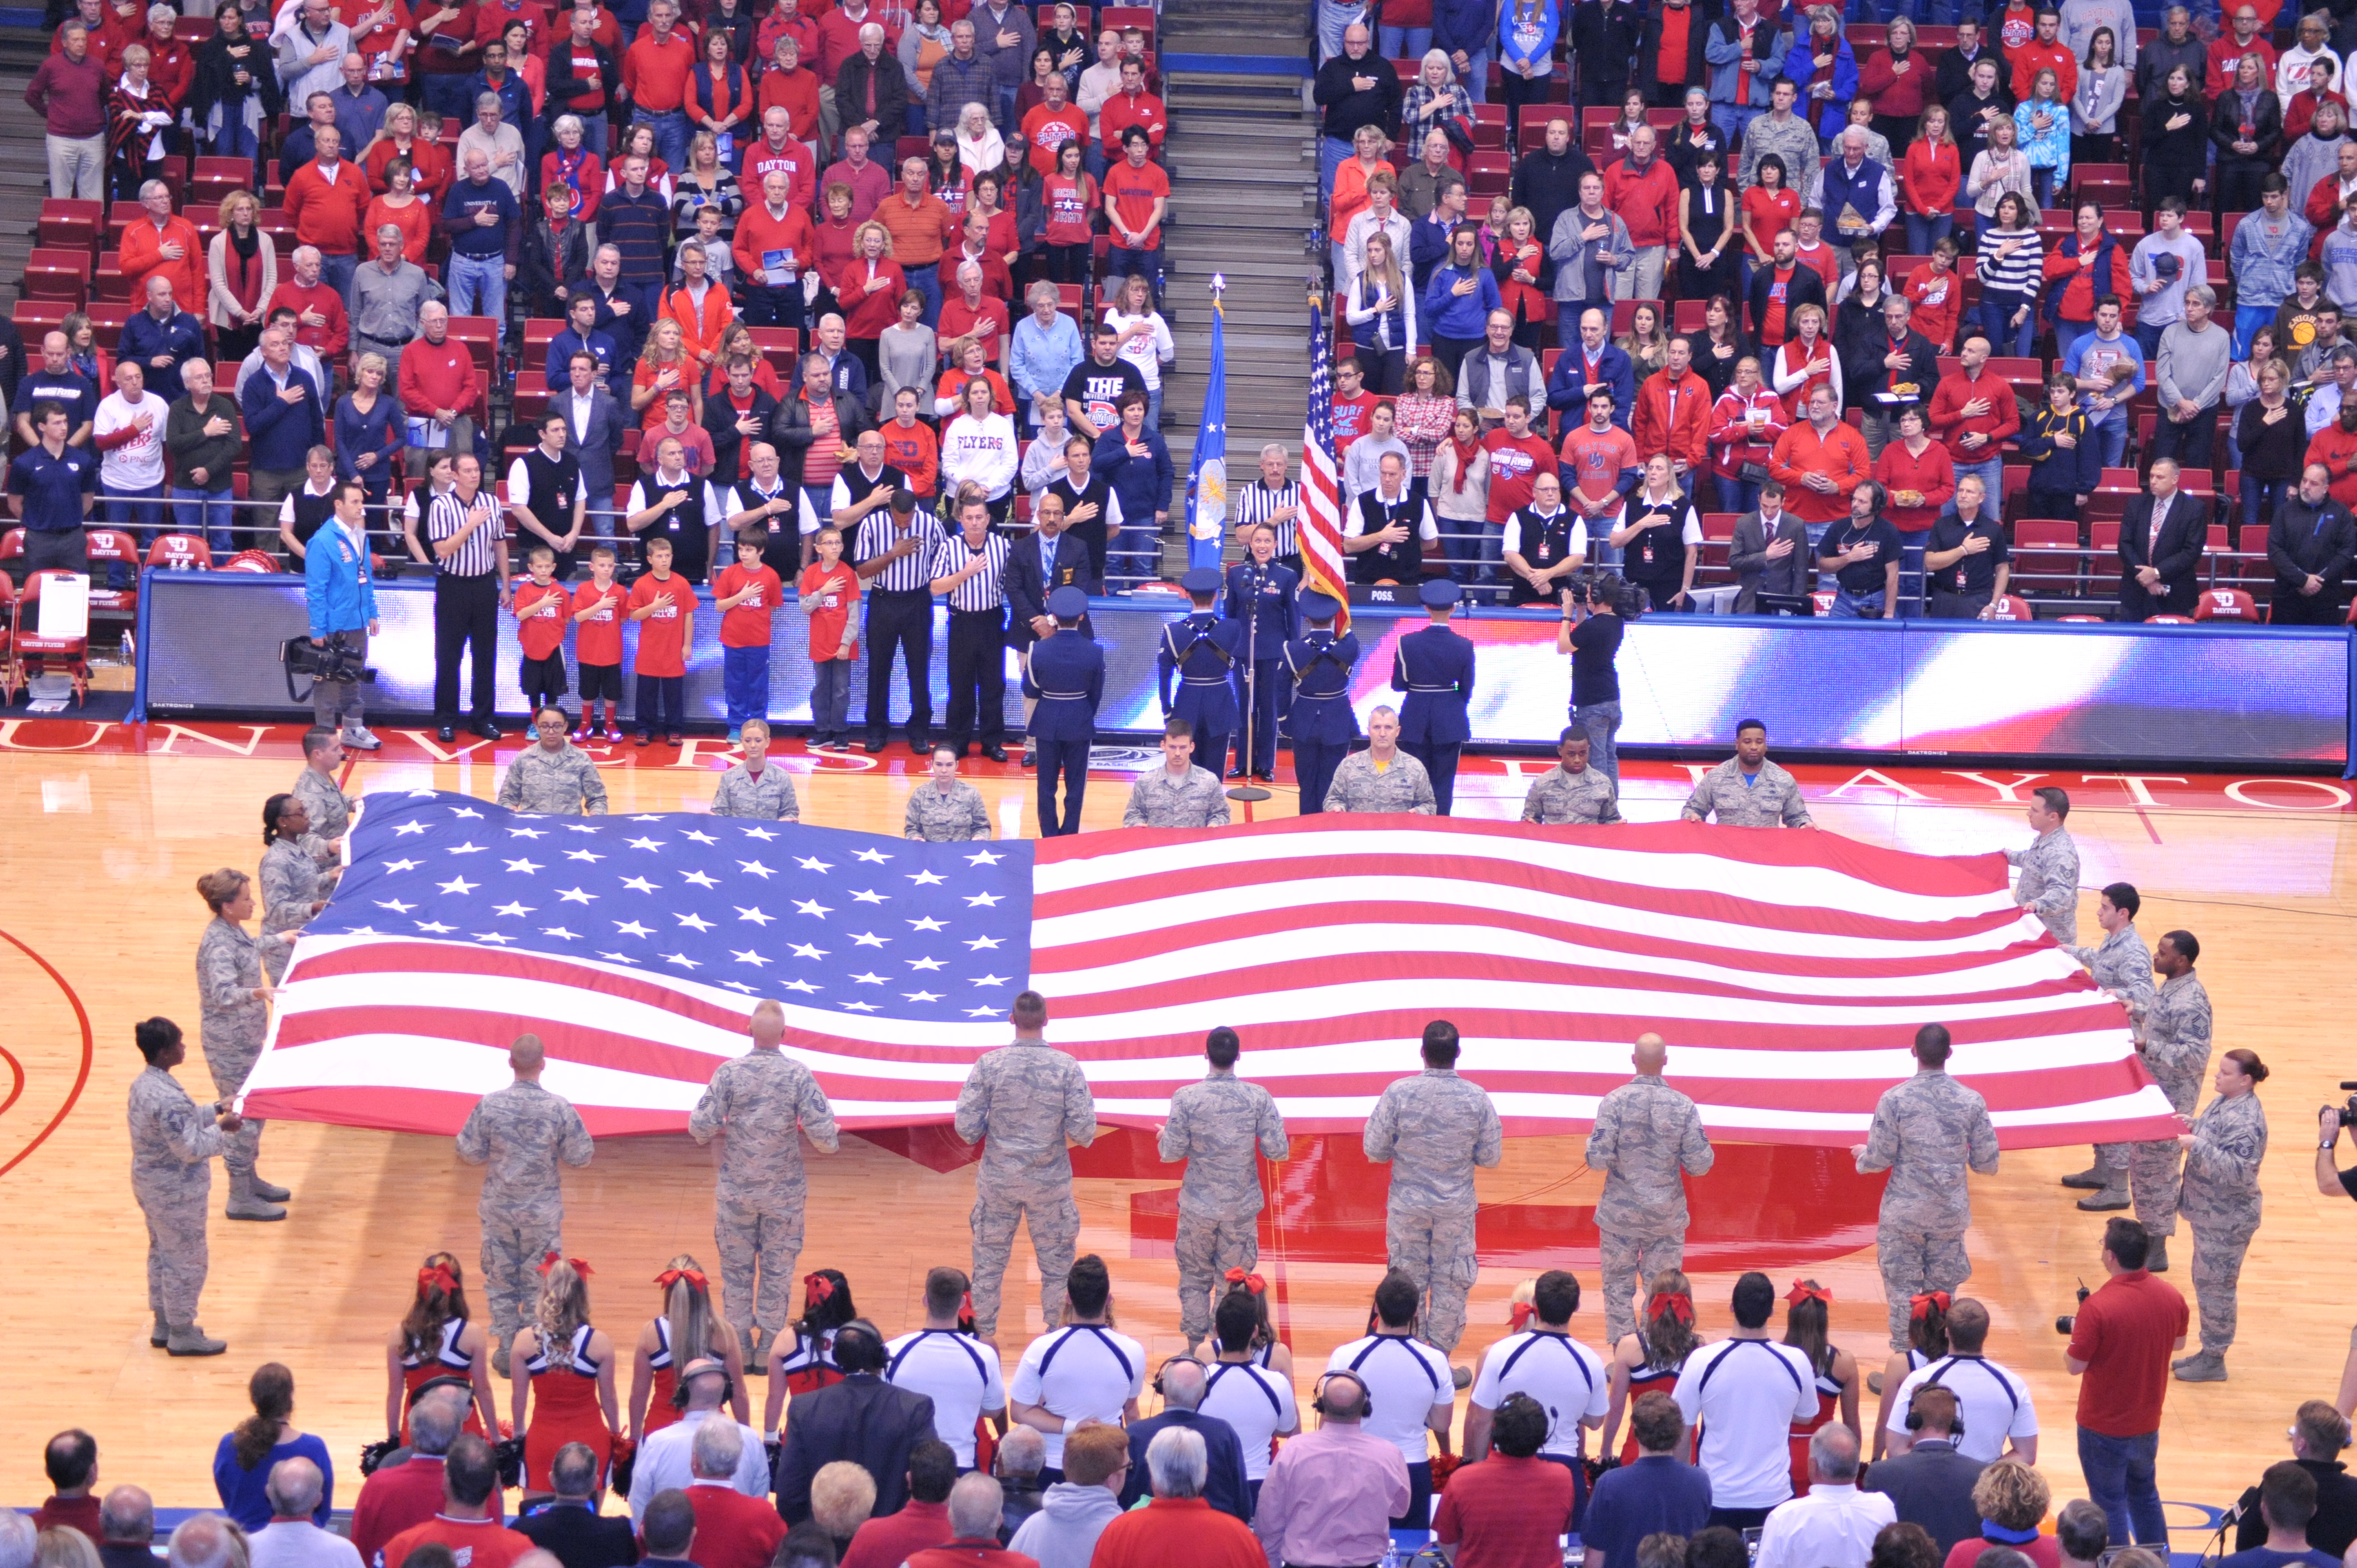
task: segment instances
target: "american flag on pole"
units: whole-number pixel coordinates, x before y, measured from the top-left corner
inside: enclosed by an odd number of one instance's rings
[[[1986,1096],[2004,1144],[2020,1146],[2172,1136],[2179,1124],[2136,1060],[2123,1013],[2009,897],[2000,856],[1935,858],[1876,848],[1829,833],[1666,824],[1576,830],[1447,818],[1315,816],[1202,832],[1127,830],[1047,840],[931,844],[812,826],[684,814],[579,819],[519,815],[463,795],[372,795],[348,839],[349,871],[298,946],[244,1104],[252,1114],[451,1133],[478,1097],[507,1081],[506,1046],[529,1029],[547,1046],[547,1082],[601,1134],[680,1131],[717,1062],[746,1048],[743,1023],[759,997],[784,1004],[788,1047],[814,1070],[847,1127],[885,1128],[947,1122],[972,1062],[1007,1037],[1006,1009],[1027,985],[1050,999],[1049,1038],[1082,1061],[1105,1122],[1152,1127],[1176,1088],[1200,1076],[1204,1034],[1230,1025],[1297,1132],[1354,1131],[1386,1082],[1415,1069],[1415,1040],[1435,1016],[1456,1022],[1466,1044],[1460,1069],[1489,1090],[1515,1134],[1584,1130],[1601,1094],[1628,1079],[1631,1041],[1650,1029],[1670,1041],[1672,1076],[1723,1138],[1844,1147],[1862,1140],[1878,1094],[1912,1071],[1908,1042],[1927,1020],[1953,1030],[1955,1073]]]
[[[1332,384],[1327,338],[1319,297],[1313,293],[1310,297],[1310,375],[1308,381],[1301,482],[1304,512],[1297,530],[1308,588],[1329,594],[1342,607],[1334,623],[1337,635],[1349,628],[1351,618],[1342,550],[1340,509],[1339,464],[1335,455],[1331,414]]]

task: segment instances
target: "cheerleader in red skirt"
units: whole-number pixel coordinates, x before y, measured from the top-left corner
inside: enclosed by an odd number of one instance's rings
[[[762,1431],[777,1434],[788,1398],[842,1381],[844,1375],[832,1359],[835,1331],[858,1316],[845,1276],[839,1270],[822,1269],[805,1276],[805,1305],[802,1318],[791,1324],[771,1341],[766,1373],[769,1386]]]
[[[435,1377],[465,1376],[473,1386],[473,1401],[464,1430],[479,1436],[496,1434],[495,1394],[488,1360],[488,1337],[484,1328],[470,1322],[460,1262],[447,1251],[431,1254],[417,1272],[413,1306],[387,1340],[387,1432],[398,1444],[407,1444],[407,1403],[417,1389]]]
[[[610,1337],[591,1325],[586,1279],[592,1273],[584,1262],[550,1253],[541,1266],[543,1280],[533,1324],[519,1331],[511,1348],[512,1427],[524,1437],[525,1492],[532,1495],[554,1495],[551,1465],[558,1450],[568,1443],[582,1442],[596,1455],[596,1473],[601,1490],[613,1456],[619,1418]]]
[[[642,1443],[647,1435],[678,1421],[680,1412],[672,1403],[678,1366],[706,1357],[721,1360],[729,1373],[732,1413],[738,1423],[748,1423],[749,1402],[745,1387],[740,1345],[734,1328],[713,1313],[708,1279],[693,1254],[677,1254],[653,1281],[663,1293],[663,1313],[643,1326],[637,1343],[630,1414],[630,1434],[633,1444]]]
[[[1877,1460],[1885,1456],[1893,1397],[1909,1374],[1950,1353],[1946,1319],[1952,1300],[1948,1292],[1934,1292],[1911,1295],[1908,1349],[1891,1353],[1878,1380],[1869,1380],[1872,1391],[1880,1396],[1870,1456]]]
[[[1813,1280],[1797,1280],[1787,1293],[1787,1330],[1783,1343],[1804,1351],[1814,1372],[1819,1411],[1810,1422],[1792,1425],[1790,1440],[1794,1497],[1806,1497],[1809,1488],[1808,1455],[1810,1437],[1836,1416],[1854,1433],[1857,1431],[1859,1370],[1854,1356],[1829,1342],[1830,1292]]]
[[[1609,1454],[1631,1404],[1647,1391],[1671,1392],[1690,1352],[1698,1347],[1690,1283],[1681,1272],[1666,1269],[1654,1276],[1636,1329],[1617,1344],[1608,1370],[1609,1405],[1598,1452]],[[1634,1464],[1639,1453],[1633,1428],[1623,1444],[1620,1463]]]

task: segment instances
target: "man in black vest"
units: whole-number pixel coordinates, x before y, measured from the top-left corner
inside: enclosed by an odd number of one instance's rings
[[[1510,571],[1508,604],[1518,607],[1556,602],[1561,591],[1560,581],[1583,564],[1588,545],[1585,522],[1562,505],[1562,484],[1556,474],[1542,472],[1534,478],[1532,504],[1517,510],[1506,521],[1501,557]]]
[[[705,516],[705,483],[684,467],[684,449],[677,437],[664,436],[658,445],[658,468],[641,476],[630,491],[625,521],[628,532],[643,544],[655,537],[667,538],[673,548],[673,568],[692,584],[705,580],[710,558],[710,520]]]
[[[1360,496],[1355,510],[1345,516],[1343,553],[1351,557],[1352,580],[1365,585],[1388,581],[1405,585],[1418,583],[1423,577],[1423,541],[1437,540],[1437,531],[1427,505],[1413,497],[1406,484],[1406,464],[1395,454],[1387,454],[1380,460],[1378,486]]]
[[[565,414],[552,409],[544,414],[539,426],[540,443],[511,462],[507,478],[508,511],[519,526],[518,536],[527,547],[543,542],[555,553],[554,575],[558,581],[569,581],[576,566],[572,552],[582,536],[588,497],[579,461],[570,449],[570,427]]]
[[[1065,439],[1066,476],[1052,482],[1042,494],[1054,494],[1063,502],[1063,532],[1082,544],[1087,554],[1092,583],[1089,592],[1101,595],[1110,538],[1116,536],[1121,526],[1120,508],[1107,478],[1092,471],[1093,444],[1078,435]]]

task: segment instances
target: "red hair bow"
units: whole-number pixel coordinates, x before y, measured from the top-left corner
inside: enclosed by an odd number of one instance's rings
[[[1830,1306],[1834,1301],[1829,1289],[1804,1282],[1795,1280],[1784,1298],[1788,1304],[1796,1305],[1803,1302],[1813,1300]]]
[[[1510,1332],[1522,1332],[1534,1314],[1534,1305],[1526,1303],[1512,1303],[1510,1306]]]
[[[1252,1294],[1260,1295],[1265,1292],[1265,1280],[1256,1273],[1248,1273],[1240,1267],[1232,1267],[1226,1271],[1225,1279],[1229,1284],[1243,1284]]]
[[[559,1261],[566,1262],[576,1274],[585,1279],[592,1276],[594,1271],[584,1260],[577,1258],[562,1258],[559,1252],[553,1250],[546,1252],[543,1261],[535,1269],[540,1274],[546,1275]]]
[[[654,1283],[667,1292],[672,1285],[683,1279],[700,1291],[708,1291],[708,1279],[702,1271],[692,1268],[682,1269],[667,1269],[655,1277]]]
[[[1951,1305],[1951,1294],[1943,1290],[1912,1295],[1910,1299],[1910,1321],[1921,1321],[1927,1317],[1934,1305],[1944,1315]]]
[[[421,1267],[417,1273],[417,1283],[421,1292],[438,1291],[446,1294],[456,1289],[457,1281],[447,1264],[428,1267]]]
[[[1645,1315],[1649,1320],[1665,1316],[1689,1327],[1694,1322],[1694,1305],[1689,1296],[1669,1293],[1655,1293],[1647,1300]]]
[[[806,1296],[806,1306],[814,1307],[830,1299],[834,1290],[834,1282],[823,1273],[813,1273],[805,1276]]]

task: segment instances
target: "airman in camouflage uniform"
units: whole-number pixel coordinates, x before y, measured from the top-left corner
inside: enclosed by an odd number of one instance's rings
[[[478,1208],[482,1230],[481,1264],[490,1305],[496,1370],[506,1376],[509,1348],[537,1296],[536,1268],[551,1251],[562,1251],[562,1189],[559,1163],[579,1168],[591,1163],[593,1141],[574,1106],[539,1085],[545,1057],[539,1036],[524,1033],[511,1047],[510,1060],[516,1081],[484,1097],[472,1111],[457,1139],[457,1154],[468,1165],[489,1165]]]
[[[1477,1278],[1475,1167],[1494,1168],[1502,1158],[1502,1127],[1488,1093],[1456,1072],[1459,1039],[1454,1025],[1436,1020],[1423,1031],[1423,1072],[1387,1085],[1365,1127],[1361,1142],[1369,1161],[1393,1166],[1386,1209],[1387,1266],[1414,1279],[1425,1302],[1421,1336],[1445,1351],[1453,1350],[1463,1334],[1467,1295]]]
[[[285,952],[294,935],[254,937],[228,914],[219,909],[200,938],[196,964],[200,1000],[200,1045],[220,1103],[233,1104],[263,1048],[269,1025],[263,966],[268,951]],[[231,1184],[226,1218],[252,1220],[283,1220],[285,1211],[275,1206],[292,1195],[285,1188],[260,1180],[255,1168],[264,1121],[247,1117],[221,1150]],[[248,885],[242,875],[236,877],[238,891],[224,907],[235,906]]]
[[[1175,1247],[1182,1332],[1190,1356],[1211,1331],[1211,1296],[1229,1268],[1253,1269],[1257,1262],[1257,1217],[1264,1204],[1258,1176],[1258,1157],[1282,1162],[1289,1149],[1284,1122],[1268,1090],[1234,1076],[1241,1044],[1233,1029],[1212,1029],[1205,1045],[1211,1070],[1202,1079],[1177,1090],[1157,1142],[1163,1162],[1188,1162],[1180,1188]]]
[[[1012,1044],[986,1052],[973,1067],[958,1098],[953,1128],[962,1142],[983,1144],[971,1220],[974,1239],[972,1293],[976,1335],[995,1340],[1002,1285],[1017,1222],[1026,1223],[1041,1278],[1041,1307],[1046,1328],[1056,1328],[1076,1250],[1079,1223],[1066,1141],[1087,1147],[1096,1135],[1092,1095],[1077,1059],[1046,1043],[1047,1002],[1035,992],[1018,995],[1010,1015],[1017,1036]]]
[[[329,726],[313,726],[303,738],[307,764],[289,790],[305,803],[315,832],[325,843],[343,838],[350,829],[350,812],[353,798],[346,794],[336,782],[335,773],[341,766],[345,756],[337,731]]]
[[[1853,1147],[1859,1174],[1890,1171],[1881,1201],[1877,1244],[1889,1309],[1889,1342],[1894,1351],[1909,1349],[1910,1299],[1918,1293],[1953,1291],[1970,1277],[1971,1266],[1963,1243],[1971,1219],[1965,1170],[1994,1175],[1998,1164],[1998,1144],[1982,1096],[1952,1078],[1943,1068],[1951,1050],[1949,1031],[1937,1024],[1920,1028],[1913,1044],[1918,1073],[1882,1093],[1875,1111],[1867,1144]]]
[[[766,721],[753,717],[741,725],[738,738],[745,760],[726,771],[716,788],[711,809],[713,815],[771,821],[799,821],[799,801],[790,776],[784,769],[765,763],[771,733]]]
[[[2254,1090],[2266,1070],[2250,1052],[2238,1050],[2222,1057],[2215,1077],[2218,1092],[2179,1142],[2186,1154],[2179,1208],[2193,1234],[2194,1253],[2191,1270],[2201,1320],[2201,1352],[2173,1363],[2176,1377],[2188,1381],[2226,1380],[2223,1353],[2232,1346],[2237,1326],[2239,1272],[2247,1248],[2261,1220],[2262,1200],[2258,1176],[2267,1141],[2267,1122]]]
[[[1401,724],[1395,710],[1384,704],[1371,710],[1367,724],[1369,748],[1346,755],[1334,768],[1322,807],[1328,812],[1437,815],[1437,796],[1424,760],[1400,748]]]
[[[723,1274],[725,1314],[748,1348],[745,1365],[766,1369],[768,1344],[786,1321],[797,1258],[802,1248],[807,1190],[799,1133],[823,1154],[838,1148],[837,1128],[828,1101],[808,1067],[780,1051],[785,1018],[778,1003],[764,1000],[756,1006],[747,1026],[754,1045],[746,1056],[720,1063],[692,1114],[688,1129],[700,1144],[724,1135],[716,1180],[715,1236]]]
[[[2208,1068],[2212,1040],[2212,1013],[2205,987],[2192,971],[2200,943],[2189,931],[2166,932],[2157,944],[2153,967],[2164,977],[2146,1015],[2141,1053],[2145,1065],[2179,1116],[2192,1116]],[[2151,1238],[2147,1267],[2158,1273],[2169,1268],[2165,1240],[2175,1233],[2179,1197],[2180,1147],[2174,1138],[2136,1143],[2129,1146],[2129,1170],[2136,1216]]]
[[[2040,836],[2028,849],[2003,851],[2006,860],[2018,870],[2014,894],[2015,904],[2035,914],[2058,943],[2068,946],[2076,944],[2079,858],[2075,842],[2063,825],[2071,807],[2067,793],[2057,787],[2044,787],[2033,791],[2027,813],[2029,823]]]
[[[1689,1215],[1681,1173],[1699,1176],[1710,1171],[1716,1158],[1693,1100],[1664,1083],[1666,1047],[1660,1036],[1648,1032],[1636,1042],[1633,1079],[1606,1094],[1598,1104],[1584,1156],[1587,1167],[1607,1173],[1595,1214],[1600,1238],[1600,1263],[1609,1345],[1615,1346],[1636,1327],[1631,1300],[1640,1284],[1664,1271],[1680,1270]]]
[[[992,838],[991,823],[982,794],[973,784],[954,778],[954,760],[950,761],[951,775],[945,781],[937,776],[915,786],[909,793],[904,821],[904,838],[927,842],[969,842]]]
[[[2134,918],[2139,902],[2135,887],[2121,882],[2105,888],[2097,918],[2106,935],[2100,947],[2066,946],[2072,956],[2089,969],[2097,986],[2124,1004],[2134,1040],[2141,1047],[2147,1014],[2154,997],[2151,955],[2135,929]],[[2066,1187],[2096,1188],[2093,1196],[2079,1200],[2077,1207],[2092,1213],[2129,1208],[2130,1144],[2124,1143],[2096,1144],[2092,1169],[2063,1178]]]
[[[233,1113],[197,1106],[169,1070],[186,1058],[182,1032],[167,1019],[151,1018],[136,1026],[136,1038],[148,1065],[131,1086],[127,1105],[134,1192],[148,1228],[147,1285],[154,1323],[150,1342],[180,1356],[219,1355],[226,1345],[204,1337],[194,1317],[208,1269],[207,1227],[210,1188],[209,1159],[223,1152],[224,1133],[234,1134],[241,1123]]]
[[[1521,821],[1547,825],[1620,824],[1624,820],[1617,806],[1617,791],[1613,780],[1599,769],[1588,766],[1590,741],[1586,732],[1566,727],[1558,741],[1559,764],[1533,781],[1525,798]]]
[[[1232,816],[1220,778],[1208,768],[1191,765],[1193,747],[1192,728],[1185,720],[1168,720],[1163,743],[1164,764],[1137,777],[1123,816],[1123,827],[1207,828],[1229,825]]]
[[[1768,758],[1765,727],[1753,721],[1738,726],[1736,756],[1712,768],[1698,780],[1683,810],[1684,820],[1699,823],[1715,818],[1720,825],[1798,828],[1814,826],[1793,776]]]
[[[264,808],[266,820],[275,817],[265,832],[265,850],[258,870],[259,889],[265,908],[260,929],[264,936],[284,936],[284,942],[263,943],[261,960],[274,986],[283,978],[297,935],[324,902],[337,875],[321,870],[322,842],[311,833],[307,810],[297,796],[274,795]]]
[[[559,708],[544,707],[533,718],[539,739],[515,757],[502,777],[496,798],[499,804],[512,811],[533,814],[600,815],[608,813],[608,794],[595,764],[568,739],[569,721]]]

